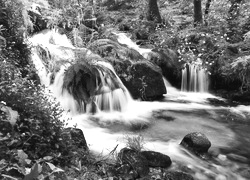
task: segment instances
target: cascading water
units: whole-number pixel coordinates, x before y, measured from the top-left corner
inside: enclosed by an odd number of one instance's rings
[[[207,98],[217,98],[211,95],[197,98],[197,93],[182,92],[174,88],[165,80],[168,91],[168,95],[160,102],[141,102],[132,100],[110,64],[102,61],[97,61],[90,66],[94,66],[93,81],[88,81],[76,75],[73,83],[82,82],[93,84],[95,94],[91,100],[100,110],[93,114],[83,113],[79,113],[79,99],[73,97],[71,93],[71,81],[65,86],[65,74],[69,73],[69,67],[81,73],[81,67],[73,67],[75,56],[72,50],[76,49],[61,35],[49,31],[34,36],[30,40],[34,46],[42,45],[48,50],[51,57],[50,61],[54,61],[61,66],[57,68],[51,68],[55,71],[49,71],[48,67],[52,66],[53,62],[48,62],[49,64],[44,63],[34,47],[33,60],[41,79],[53,93],[61,104],[66,110],[70,109],[73,113],[71,115],[72,120],[68,121],[68,126],[76,126],[82,129],[89,145],[90,149],[99,153],[107,154],[118,145],[117,151],[126,145],[125,137],[129,135],[133,136],[138,134],[143,136],[146,142],[145,149],[161,152],[170,156],[173,162],[173,164],[170,170],[179,170],[186,166],[187,171],[197,180],[223,179],[232,180],[245,180],[238,171],[248,168],[248,164],[231,160],[226,156],[231,152],[238,153],[242,156],[249,153],[250,146],[246,143],[240,149],[238,142],[248,142],[249,129],[250,125],[246,124],[244,126],[237,125],[237,130],[231,128],[231,125],[221,121],[221,119],[226,118],[230,113],[234,116],[241,117],[244,123],[250,115],[250,111],[248,106],[241,106],[232,108],[228,107],[213,106],[208,103]],[[209,151],[213,156],[213,160],[205,161],[198,158],[181,147],[179,144],[184,136],[189,133],[199,131],[205,134],[211,142],[212,146]],[[147,49],[142,49],[123,34],[116,33],[120,42],[126,43],[128,47],[133,48],[146,57],[151,50]],[[91,52],[85,49],[80,50],[91,56]],[[91,103],[88,103],[86,109],[92,110]],[[90,87],[79,83],[79,88]],[[111,88],[116,85],[120,88]],[[114,110],[122,108],[122,111]],[[245,136],[239,136],[245,133]],[[230,152],[223,154],[223,152]]]
[[[209,82],[208,74],[206,70],[202,67],[201,66],[194,63],[190,63],[192,64],[186,64],[185,68],[182,71],[182,80],[181,89],[182,91],[191,92],[208,92]]]
[[[128,102],[131,98],[129,92],[124,86],[112,67],[112,66],[107,63],[99,61],[96,55],[91,58],[91,52],[83,48],[75,48],[67,38],[65,35],[61,35],[54,30],[50,31],[46,31],[37,35],[34,35],[29,41],[34,45],[32,58],[37,70],[42,83],[49,88],[54,95],[60,102],[60,103],[65,110],[69,110],[74,114],[85,112],[108,111],[125,111]],[[76,62],[75,50],[84,52],[90,61],[88,62]],[[53,75],[53,81],[50,79]]]

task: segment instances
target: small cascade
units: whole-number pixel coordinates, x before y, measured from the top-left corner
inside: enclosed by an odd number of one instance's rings
[[[113,34],[117,35],[117,39],[120,44],[122,44],[126,45],[130,48],[135,50],[140,53],[143,57],[147,59],[149,54],[150,53],[152,52],[151,49],[141,48],[134,42],[124,33],[115,33]]]
[[[117,111],[126,111],[127,103],[132,99],[128,91],[122,83],[118,76],[116,74],[111,64],[104,62],[96,55],[91,56],[91,52],[83,48],[75,48],[67,38],[66,36],[58,33],[54,30],[50,31],[47,30],[39,34],[35,35],[28,40],[33,44],[32,59],[42,83],[48,88],[57,99],[65,110],[69,110],[72,114],[87,113],[95,113],[101,111],[106,111],[110,112]],[[86,55],[86,58],[81,62],[77,62],[75,52],[76,49],[78,53],[83,51]]]
[[[208,92],[209,82],[208,74],[206,70],[199,65],[195,64],[186,64],[186,66],[182,71],[182,80],[181,91],[192,92]]]

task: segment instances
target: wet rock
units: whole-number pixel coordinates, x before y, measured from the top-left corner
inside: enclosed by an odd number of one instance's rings
[[[78,63],[69,67],[65,73],[65,75],[63,81],[63,89],[66,89],[74,98],[78,103],[79,107],[79,110],[86,111],[87,109],[86,104],[87,104],[91,105],[92,99],[93,96],[102,94],[113,91],[114,90],[120,88],[121,85],[114,73],[108,68],[100,65],[90,64],[86,63],[78,64]],[[92,108],[95,109],[95,107]]]
[[[148,40],[149,36],[148,32],[145,30],[139,29],[141,30],[139,30],[134,34],[136,34],[136,38],[139,40]]]
[[[138,174],[139,177],[143,177],[149,174],[149,168],[147,159],[138,152],[134,150],[128,148],[124,148],[119,152],[118,156],[119,158],[122,162],[122,164],[127,164],[131,165],[132,168],[135,172],[130,172],[134,175],[133,176],[137,174]],[[136,174],[134,173],[136,172]]]
[[[170,166],[172,162],[169,156],[166,155],[158,152],[150,151],[142,151],[141,153],[148,161],[148,165],[151,167],[159,167],[166,168]]]
[[[163,174],[164,178],[164,180],[194,180],[194,178],[190,175],[186,173],[182,172],[174,171],[168,171]]]
[[[130,30],[130,26],[127,24],[119,24],[119,28],[118,26],[119,30],[120,31],[129,31]]]
[[[186,135],[183,139],[180,144],[187,149],[191,151],[197,155],[201,156],[202,157],[207,153],[209,148],[211,147],[211,143],[208,139],[203,133],[198,132],[194,132]]]
[[[62,134],[63,137],[64,135],[64,139],[67,139],[72,142],[70,143],[74,145],[78,148],[79,148],[87,150],[88,148],[84,135],[81,129],[75,128],[68,128],[64,129],[64,130]]]
[[[158,66],[155,65],[149,62],[141,61],[142,62],[137,62],[133,64],[132,65],[128,71],[129,77],[120,79],[122,80],[124,84],[128,89],[131,94],[135,99],[140,98],[144,100],[154,100],[159,98],[163,96],[163,94],[166,94],[166,89],[162,76],[161,71]]]
[[[171,84],[177,87],[179,87],[182,85],[178,82],[181,82],[181,72],[179,68],[180,67],[182,66],[180,62],[178,61],[178,57],[176,53],[173,50],[165,48],[154,48],[147,58],[149,61],[154,63],[160,67],[162,71],[163,76],[166,77]]]
[[[120,174],[129,174],[130,170],[131,170],[131,166],[128,164],[124,164],[122,165],[115,170]]]

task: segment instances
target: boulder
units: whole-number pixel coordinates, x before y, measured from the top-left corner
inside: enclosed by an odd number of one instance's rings
[[[172,50],[171,49],[155,48],[153,50],[152,48],[152,53],[149,54],[147,59],[151,62],[155,63],[157,65],[161,68],[163,76],[166,77],[171,84],[177,87],[180,87],[181,85],[181,72],[180,67],[182,67],[178,60],[177,54]]]
[[[207,153],[209,148],[211,147],[211,143],[207,137],[202,133],[198,132],[194,132],[186,135],[183,139],[180,144],[187,149],[191,151],[197,155],[202,157]]]
[[[194,180],[194,178],[190,175],[186,173],[182,172],[174,171],[168,171],[164,173],[164,180]]]
[[[146,30],[140,29],[141,30],[137,30],[135,33],[137,41],[138,40],[148,40],[149,38],[149,34]]]
[[[131,49],[125,46],[120,44],[114,40],[106,39],[101,39],[93,42],[88,48],[99,55],[112,64],[117,74],[131,94],[133,98],[137,99],[139,98],[145,100],[153,100],[163,96],[163,94],[166,94],[166,90],[165,85],[163,79],[161,68],[145,59],[140,53],[133,49]]]
[[[131,27],[127,24],[123,23],[121,25],[120,23],[118,27],[119,31],[129,31]]]
[[[149,62],[145,61],[141,61],[139,62],[133,63],[126,74],[127,74],[126,78],[121,78],[121,79],[133,97],[134,98],[140,98],[144,100],[153,100],[163,96],[163,94],[166,94],[166,88],[162,77],[161,70],[155,65]]]
[[[131,165],[132,169],[137,173],[139,177],[143,177],[149,174],[149,169],[148,162],[146,158],[140,154],[140,152],[127,148],[123,148],[118,154],[119,159],[121,160],[122,164],[127,164]]]
[[[82,63],[80,64],[75,64],[69,67],[65,73],[65,75],[63,81],[63,88],[68,90],[68,91],[74,98],[78,103],[81,106],[83,102],[86,103],[90,103],[93,96],[113,91],[114,90],[120,88],[120,83],[117,79],[114,73],[108,68],[104,66],[100,65],[96,65],[88,63]]]
[[[172,162],[169,156],[166,155],[158,152],[150,151],[142,151],[141,153],[148,161],[148,165],[151,167],[159,167],[166,168],[170,166]]]
[[[75,128],[67,128],[63,130],[62,134],[63,138],[69,140],[71,145],[74,145],[78,148],[87,150],[88,148],[86,140],[84,135],[81,129]]]

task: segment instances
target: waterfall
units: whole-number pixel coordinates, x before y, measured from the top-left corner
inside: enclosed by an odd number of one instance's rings
[[[194,64],[186,64],[186,66],[182,71],[182,78],[181,91],[201,92],[208,92],[209,82],[208,74],[206,70],[202,67],[200,65]]]
[[[135,50],[141,54],[145,59],[147,59],[149,54],[150,53],[152,52],[151,49],[141,48],[134,42],[128,37],[127,36],[125,33],[115,33],[113,34],[117,35],[117,39],[120,44],[122,44],[126,45],[130,48]]]
[[[69,111],[73,114],[86,113],[95,113],[101,111],[106,111],[110,112],[117,111],[125,111],[127,107],[128,102],[132,100],[132,99],[128,91],[116,74],[111,64],[102,61],[102,59],[85,48],[75,48],[67,38],[66,35],[62,35],[54,30],[49,31],[47,30],[35,35],[28,40],[32,45],[32,59],[42,83],[44,85],[51,91],[53,96],[55,96],[65,110]],[[77,61],[77,56],[75,51],[81,52],[81,59]]]

